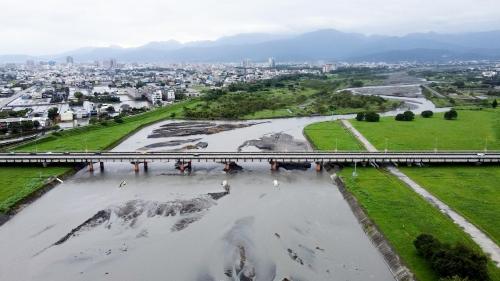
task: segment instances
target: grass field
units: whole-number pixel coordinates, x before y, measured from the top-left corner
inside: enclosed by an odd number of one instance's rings
[[[486,109],[484,110],[458,110],[458,120],[445,120],[442,113],[438,114],[431,118],[424,118],[417,116],[414,121],[409,122],[395,121],[393,117],[387,117],[381,118],[381,121],[373,123],[367,122],[352,121],[352,124],[379,150],[384,149],[387,140],[389,150],[432,150],[437,147],[438,150],[483,150],[486,144],[488,149],[493,150],[500,150],[500,110]]]
[[[126,136],[145,126],[160,120],[171,118],[174,113],[176,118],[182,117],[182,111],[184,106],[193,106],[197,101],[189,101],[168,106],[154,110],[138,115],[123,118],[124,123],[117,123],[110,121],[108,125],[93,125],[64,131],[60,133],[51,135],[47,137],[16,148],[19,151],[70,151],[97,150],[104,150],[113,146]]]
[[[315,123],[305,127],[304,133],[310,141],[314,148],[320,150],[335,150],[336,148],[339,150],[346,150],[355,151],[364,150],[362,146],[358,142],[341,124],[339,121],[328,121],[326,122]]]
[[[401,170],[426,189],[481,229],[500,246],[500,184],[500,167],[486,167],[468,166],[466,167],[437,167],[415,168],[401,168]]]
[[[420,233],[428,233],[443,241],[450,243],[461,242],[475,249],[480,249],[462,230],[443,214],[393,176],[385,172],[372,168],[366,168],[358,169],[358,177],[352,178],[352,168],[344,168],[340,175],[346,184],[347,189],[356,197],[369,216],[376,224],[412,271],[420,281],[434,281],[438,279],[425,260],[418,256],[412,242]],[[492,280],[500,280],[500,270],[490,262],[489,267],[489,272]]]
[[[45,168],[33,167],[8,167],[2,166],[0,169],[0,178],[2,181],[0,188],[0,212],[4,213],[8,211],[18,202],[42,187],[46,182],[47,178],[60,175],[71,169],[67,167],[49,167]]]

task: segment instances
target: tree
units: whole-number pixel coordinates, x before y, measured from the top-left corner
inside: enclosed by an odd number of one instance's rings
[[[380,119],[380,115],[375,112],[367,112],[365,115],[365,120],[368,122],[379,122]]]
[[[406,112],[398,114],[395,116],[395,120],[398,121],[410,121],[414,120],[414,118],[415,114],[413,112],[409,111],[404,111]]]
[[[21,121],[21,127],[22,131],[29,131],[33,130],[34,126],[33,121],[29,120],[24,120],[26,121]]]
[[[35,129],[41,128],[40,127],[41,125],[39,121],[38,120],[34,120],[36,121],[33,121],[33,125]]]
[[[423,111],[421,114],[422,117],[425,118],[429,118],[433,116],[433,112],[429,110],[425,110],[427,111]]]
[[[458,115],[457,111],[453,109],[448,110],[450,111],[445,112],[444,117],[447,120],[452,120],[457,119]]]
[[[498,104],[497,100],[495,98],[492,103],[492,108],[497,108]]]
[[[363,81],[359,80],[355,80],[351,82],[351,87],[357,88],[359,87],[363,87],[364,85]]]
[[[462,278],[460,280],[490,280],[487,269],[487,258],[482,254],[478,253],[464,245],[459,243],[454,246],[442,243],[431,235],[427,234],[420,234],[413,243],[419,255],[427,260],[430,264],[433,270],[442,278],[453,278],[451,280],[458,280],[455,278]]]
[[[54,107],[53,107],[48,110],[48,118],[53,121],[56,119],[59,114],[58,112],[58,108]]]
[[[83,94],[80,92],[75,92],[74,95],[74,97],[78,99],[79,100],[83,98]]]
[[[452,84],[458,88],[464,88],[465,86],[465,82],[461,80],[455,82]]]
[[[106,111],[109,113],[114,113],[115,112],[115,108],[112,106],[110,106],[106,108]]]
[[[363,112],[359,112],[358,114],[357,112],[356,119],[358,121],[363,121],[365,118],[365,113]]]

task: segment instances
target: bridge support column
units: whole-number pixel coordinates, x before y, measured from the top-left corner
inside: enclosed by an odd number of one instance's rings
[[[139,171],[139,163],[135,162],[133,164],[133,169],[135,173],[138,173]]]
[[[273,160],[270,161],[271,167],[271,171],[278,171],[279,169],[279,165],[277,161]]]
[[[92,173],[94,172],[93,162],[88,162],[88,171]]]
[[[45,160],[42,164],[45,169],[48,165],[48,164]]]
[[[146,161],[144,161],[143,165],[145,166],[143,167],[145,172],[149,171],[148,170],[148,162]]]
[[[316,172],[322,172],[323,168],[323,164],[320,162],[316,162],[316,168],[315,166]]]
[[[99,162],[100,167],[100,171],[103,172],[104,170],[104,162],[100,161],[102,162]]]

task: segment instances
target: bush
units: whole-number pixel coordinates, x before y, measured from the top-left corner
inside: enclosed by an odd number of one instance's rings
[[[396,115],[395,118],[396,121],[405,121],[404,118],[405,120],[405,116],[401,113],[400,113]]]
[[[447,120],[452,120],[457,119],[458,115],[457,111],[453,109],[452,109],[449,111],[445,112],[444,117]]]
[[[363,121],[365,118],[365,113],[361,112],[359,113],[357,113],[356,118],[357,121]]]
[[[380,118],[380,115],[375,112],[366,112],[365,115],[365,120],[368,122],[379,122]]]
[[[417,250],[417,253],[428,261],[435,272],[442,278],[461,278],[467,280],[490,280],[487,271],[487,258],[482,254],[477,253],[463,244],[457,244],[452,247],[450,245],[442,243],[431,235],[427,234],[420,234],[414,242],[414,245]]]
[[[98,118],[95,117],[91,117],[89,120],[89,124],[94,124],[98,123]]]
[[[427,111],[423,111],[421,114],[422,117],[425,118],[429,118],[433,116],[433,112],[429,110],[425,110]]]
[[[497,100],[495,100],[497,99],[493,100],[492,104],[492,108],[497,108],[498,104]]]
[[[124,121],[122,117],[120,116],[116,116],[113,118],[116,123],[123,123]]]

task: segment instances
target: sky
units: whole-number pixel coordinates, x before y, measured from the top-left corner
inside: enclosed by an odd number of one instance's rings
[[[500,0],[32,0],[31,0],[0,0],[0,54],[29,54],[34,55],[53,54],[82,47],[118,45],[125,47],[137,46],[153,41],[177,40],[182,42],[202,40],[213,40],[220,37],[242,33],[283,33],[292,34],[328,28],[336,29],[341,31],[368,34],[401,35],[409,33],[434,31],[451,33],[475,31],[500,30]]]

